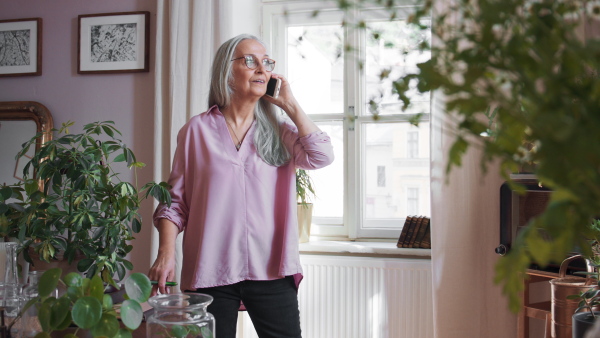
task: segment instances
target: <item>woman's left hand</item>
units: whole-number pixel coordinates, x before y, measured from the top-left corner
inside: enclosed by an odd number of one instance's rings
[[[264,95],[263,98],[269,102],[276,105],[285,111],[289,115],[294,109],[298,104],[292,92],[288,81],[282,75],[278,74],[272,73],[271,78],[281,79],[281,85],[279,95],[276,99],[268,95]]]
[[[282,81],[278,98],[276,99],[268,95],[264,95],[263,98],[269,102],[281,108],[290,118],[294,123],[298,129],[298,135],[302,137],[316,131],[320,130],[316,124],[309,118],[300,106],[293,95],[288,81],[281,75],[273,73],[271,75],[272,78],[278,78]]]

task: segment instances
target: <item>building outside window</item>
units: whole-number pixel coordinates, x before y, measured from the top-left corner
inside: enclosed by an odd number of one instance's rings
[[[386,185],[385,166],[377,166],[377,186],[380,187],[385,187]]]
[[[407,188],[407,197],[406,201],[407,211],[407,215],[419,216],[419,188]]]
[[[407,134],[407,157],[410,158],[418,158],[419,154],[418,143],[418,131],[409,131]]]

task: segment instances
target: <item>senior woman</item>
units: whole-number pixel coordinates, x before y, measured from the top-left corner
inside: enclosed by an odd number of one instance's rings
[[[235,337],[238,310],[246,308],[259,337],[301,337],[297,292],[303,274],[299,258],[295,182],[295,168],[316,169],[329,165],[334,159],[330,138],[311,121],[295,99],[285,78],[273,72],[275,61],[269,58],[264,44],[253,35],[240,35],[227,41],[218,49],[213,63],[209,96],[209,110],[194,117],[179,131],[170,179],[172,206],[159,205],[153,217],[160,236],[159,255],[150,270],[149,277],[159,282],[152,292],[168,293],[164,282],[173,280],[175,273],[175,240],[179,232],[184,231],[181,289],[212,295],[214,299],[207,309],[216,318],[216,333],[219,338]],[[279,98],[264,95],[270,77],[282,79]],[[279,112],[276,106],[282,109],[288,118]]]

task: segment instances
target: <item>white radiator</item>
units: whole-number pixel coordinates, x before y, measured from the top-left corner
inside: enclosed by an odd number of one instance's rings
[[[299,300],[303,338],[433,338],[433,321],[431,263],[430,259],[409,259],[387,258],[309,255],[301,255],[305,279],[300,283]],[[248,315],[244,313],[238,326],[238,337],[249,338],[257,337]]]

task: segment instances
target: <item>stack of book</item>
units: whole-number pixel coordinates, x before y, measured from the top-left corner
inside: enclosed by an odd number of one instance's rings
[[[408,216],[402,229],[397,245],[398,248],[422,248],[431,249],[430,223],[430,218],[425,216]]]

